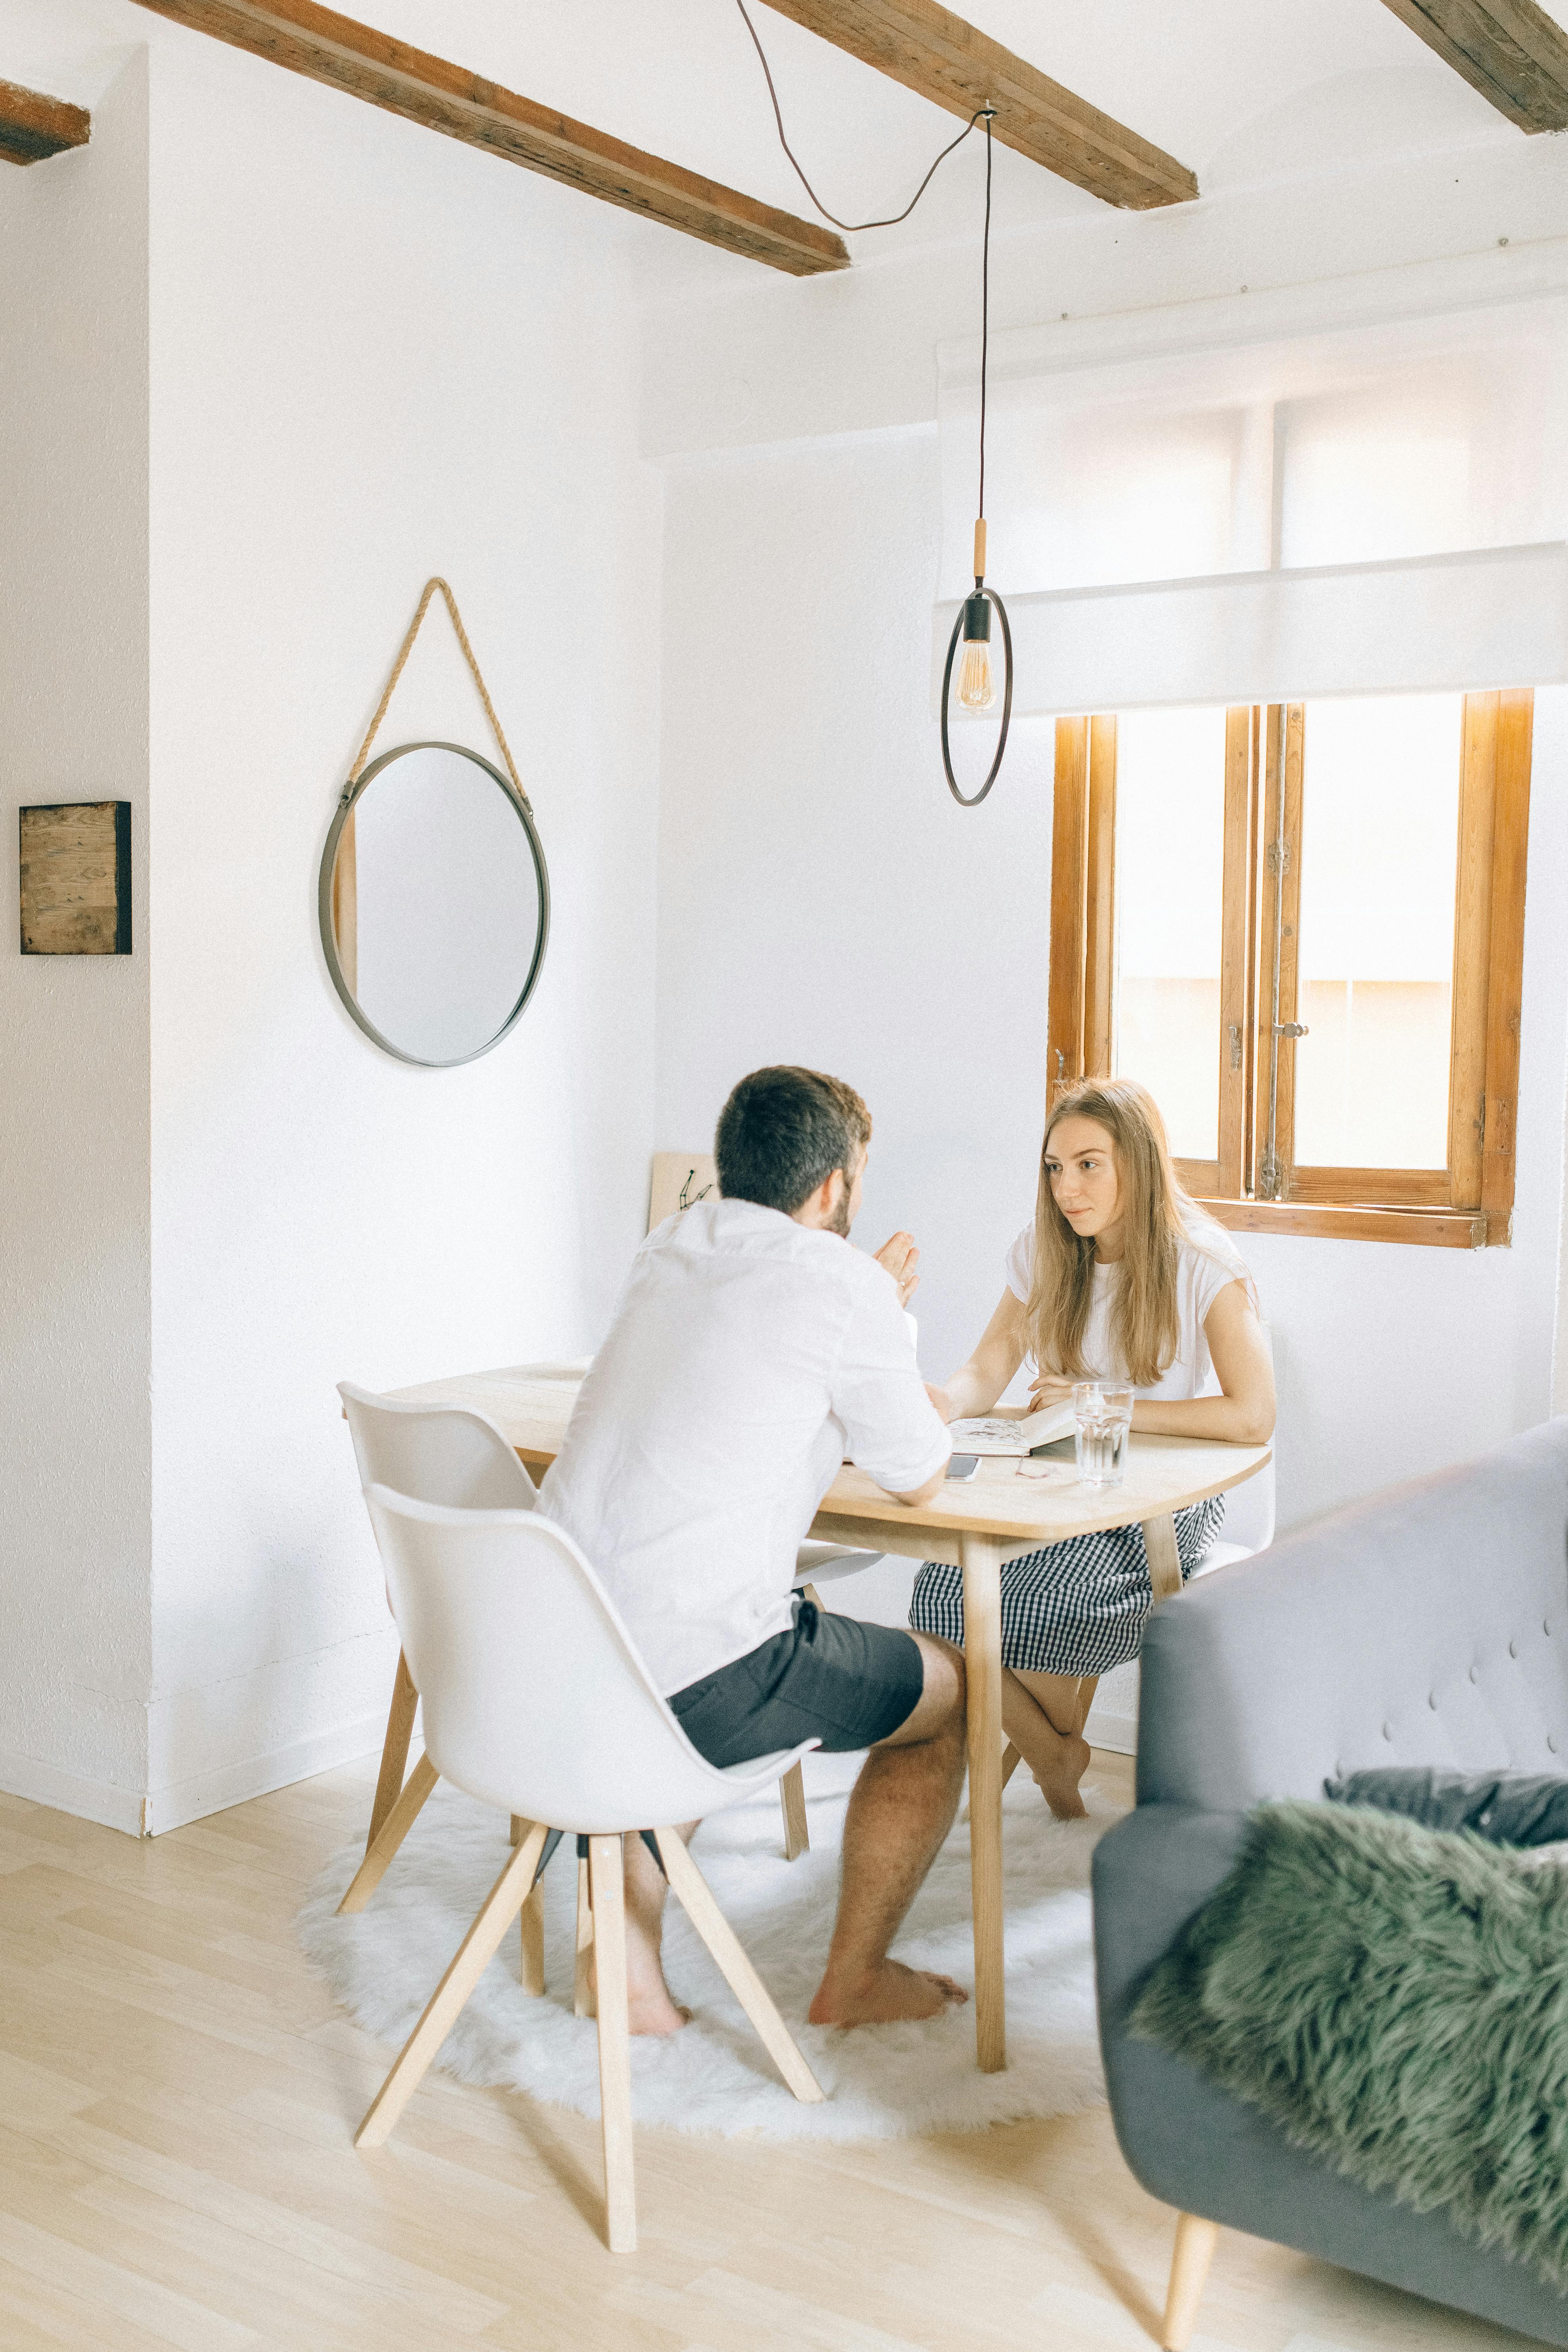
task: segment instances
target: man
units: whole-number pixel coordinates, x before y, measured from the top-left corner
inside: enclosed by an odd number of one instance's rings
[[[847,1240],[859,1204],[872,1122],[860,1097],[842,1081],[805,1069],[775,1066],[744,1077],[722,1109],[715,1143],[720,1195],[668,1220],[644,1243],[540,1499],[594,1563],[688,1736],[710,1760],[722,1767],[818,1738],[827,1751],[871,1750],[848,1802],[837,1920],[811,2021],[844,2025],[931,2016],[964,1994],[952,1980],[891,1961],[888,1948],[952,1822],[964,1766],[963,1654],[941,1640],[823,1612],[791,1594],[798,1546],[846,1454],[899,1502],[916,1507],[940,1491],[950,1454],[949,1435],[921,1380],[901,1299],[914,1282],[913,1245],[900,1234],[873,1260]],[[633,2032],[668,2033],[685,2021],[665,1986],[658,1953],[664,1880],[643,1842],[626,1840],[627,1962]]]

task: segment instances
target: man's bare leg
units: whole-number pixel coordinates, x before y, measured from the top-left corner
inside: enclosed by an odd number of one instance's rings
[[[624,1841],[626,1906],[626,1936],[629,2028],[632,2034],[668,2035],[689,2021],[690,2012],[674,2001],[665,1982],[661,1959],[662,1919],[667,1886],[662,1871],[639,1835],[628,1832]],[[679,1833],[689,1843],[698,1823],[694,1822],[681,1826]]]
[[[1003,1720],[1007,1738],[1017,1749],[1038,1783],[1053,1814],[1059,1819],[1083,1818],[1086,1810],[1078,1788],[1091,1754],[1081,1730],[1096,1679],[1026,1670],[1005,1669],[1003,1675]]]
[[[889,1946],[953,1821],[965,1769],[963,1654],[942,1641],[914,1633],[925,1662],[922,1697],[904,1725],[871,1751],[852,1792],[846,1822],[838,1910],[826,1969],[808,2013],[812,2023],[845,2025],[930,2017],[967,1994],[952,1978],[908,1968],[888,1958]]]

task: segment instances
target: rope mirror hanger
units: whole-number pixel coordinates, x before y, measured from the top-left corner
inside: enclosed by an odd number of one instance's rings
[[[528,797],[448,583],[438,576],[427,582],[338,802],[323,850],[317,888],[320,930],[329,977],[357,1028],[392,1057],[421,1067],[453,1067],[489,1052],[510,1031],[534,992],[549,937],[549,874]],[[371,759],[373,747],[436,592],[442,595],[506,770],[463,744],[426,740],[402,743]],[[360,804],[386,771],[393,771],[361,819]]]

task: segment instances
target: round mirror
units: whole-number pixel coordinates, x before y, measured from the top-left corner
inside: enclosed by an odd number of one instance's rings
[[[320,928],[329,969],[342,1001],[363,1033],[396,1058],[426,1066],[451,1066],[473,1059],[499,1043],[518,1018],[536,984],[548,937],[549,895],[545,860],[531,817],[509,780],[480,755],[455,745],[429,741],[397,747],[371,762],[337,811],[323,853],[319,887]]]

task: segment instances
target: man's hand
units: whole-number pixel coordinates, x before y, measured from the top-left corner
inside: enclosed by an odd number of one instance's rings
[[[906,1307],[919,1282],[918,1267],[920,1253],[910,1234],[899,1231],[875,1255],[876,1261],[890,1274],[898,1287],[900,1307]]]
[[[1040,1373],[1032,1383],[1029,1404],[1031,1412],[1044,1410],[1070,1401],[1074,1383],[1072,1380],[1051,1373]]]

